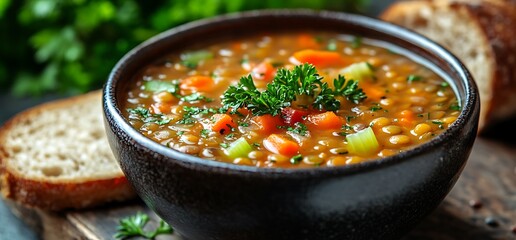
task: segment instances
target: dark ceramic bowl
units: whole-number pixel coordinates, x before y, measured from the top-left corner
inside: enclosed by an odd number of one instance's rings
[[[299,10],[258,11],[235,14],[199,21],[177,27],[156,36],[138,46],[122,58],[113,70],[105,86],[103,100],[107,134],[114,153],[127,177],[145,203],[187,239],[389,239],[400,237],[438,206],[457,180],[467,160],[476,135],[479,110],[479,102],[477,89],[470,75],[462,64],[446,50],[425,38],[399,27],[370,18],[342,13]],[[435,69],[454,86],[463,109],[457,120],[445,132],[429,142],[395,156],[351,166],[298,169],[271,169],[242,166],[207,160],[181,153],[151,141],[134,129],[122,115],[121,105],[129,82],[140,69],[167,53],[210,39],[228,38],[258,31],[290,30],[294,29],[330,31],[361,36],[386,42],[405,50],[413,57],[424,59],[423,64]]]

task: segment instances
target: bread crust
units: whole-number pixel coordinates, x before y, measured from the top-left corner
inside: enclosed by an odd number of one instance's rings
[[[475,78],[475,82],[484,81],[488,84],[479,84],[479,86],[484,85],[489,89],[480,89],[480,96],[482,104],[482,109],[480,119],[479,130],[481,133],[498,122],[516,115],[516,37],[516,1],[498,0],[472,0],[474,1],[445,0],[423,1],[414,1],[398,2],[392,5],[381,14],[380,18],[391,22],[401,24],[404,14],[409,14],[425,7],[436,8],[446,6],[452,11],[463,16],[467,16],[465,20],[472,21],[482,33],[483,42],[488,45],[488,61],[484,64],[490,68],[487,79],[479,79]],[[435,36],[427,36],[432,39]],[[412,26],[404,26],[411,28]],[[449,49],[453,52],[454,49]]]
[[[43,178],[28,178],[18,173],[15,169],[11,169],[7,162],[10,157],[5,145],[7,138],[7,134],[22,123],[35,118],[42,112],[66,107],[72,105],[96,100],[101,97],[101,91],[96,91],[83,95],[55,101],[36,106],[20,113],[5,123],[0,129],[0,187],[3,197],[13,200],[26,206],[55,211],[67,209],[76,209],[89,208],[113,201],[122,201],[134,198],[136,195],[131,186],[121,171],[120,173],[103,179],[97,178],[81,178],[66,180]]]
[[[474,4],[467,2],[453,2],[451,8],[462,8],[468,11],[474,18],[487,36],[495,65],[491,74],[491,87],[492,97],[486,107],[485,125],[491,124],[512,116],[516,115],[516,16],[516,5],[512,2],[491,0],[493,1],[484,1],[479,4]]]

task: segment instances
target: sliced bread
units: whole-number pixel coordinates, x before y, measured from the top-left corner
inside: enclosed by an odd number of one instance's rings
[[[462,60],[472,74],[480,90],[481,110],[479,127],[481,131],[487,127],[516,114],[516,37],[516,8],[515,1],[499,0],[436,0],[432,1],[419,0],[415,1],[401,1],[392,5],[381,14],[380,18],[406,27],[429,37],[447,48]]]
[[[77,209],[90,207],[113,201],[120,201],[133,198],[135,194],[119,167],[110,149],[104,130],[102,117],[101,92],[97,91],[80,96],[44,104],[28,110],[17,115],[0,128],[0,185],[2,194],[5,198],[10,199],[28,206],[51,210],[59,210],[71,208]]]

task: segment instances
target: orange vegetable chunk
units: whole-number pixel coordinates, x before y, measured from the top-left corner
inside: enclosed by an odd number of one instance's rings
[[[273,116],[269,114],[268,114],[260,116],[256,116],[251,119],[254,124],[257,125],[260,133],[263,134],[267,135],[278,131],[278,126],[281,126],[285,125],[283,121],[280,116]]]
[[[263,146],[268,150],[274,153],[283,155],[288,156],[292,156],[298,153],[299,149],[299,144],[294,141],[290,140],[287,138],[283,136],[276,134],[271,134],[270,136],[263,140]]]
[[[228,114],[215,114],[212,116],[212,120],[213,124],[211,126],[212,131],[217,132],[221,134],[226,134],[230,132],[232,128],[236,128],[237,126],[230,115]]]
[[[308,116],[308,121],[314,125],[319,129],[336,129],[341,128],[344,123],[344,119],[338,116],[332,111],[328,111],[323,113],[311,115]]]
[[[312,64],[317,67],[339,66],[343,64],[343,58],[339,53],[330,51],[315,50],[309,49],[305,49],[307,50],[303,50],[293,53],[293,57],[302,64],[303,63],[308,63]]]
[[[267,82],[271,82],[273,79],[276,72],[276,70],[272,64],[270,62],[264,61],[252,69],[252,73],[253,79],[258,80],[262,80]]]
[[[401,117],[398,122],[398,124],[404,127],[411,128],[415,125],[415,115],[413,111],[409,110],[404,110],[399,113],[399,114]]]
[[[198,91],[202,92],[206,92],[214,89],[215,84],[214,79],[208,76],[191,76],[186,78],[181,82],[180,87],[183,90],[188,90],[196,92]]]

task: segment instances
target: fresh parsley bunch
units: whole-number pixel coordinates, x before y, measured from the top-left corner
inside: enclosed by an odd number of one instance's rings
[[[275,77],[272,82],[268,84],[266,90],[261,92],[256,88],[251,75],[242,77],[236,86],[230,86],[227,91],[223,94],[222,102],[224,108],[231,109],[235,112],[240,108],[245,107],[251,111],[254,115],[261,115],[270,114],[274,116],[280,114],[282,109],[291,106],[293,101],[302,96],[307,97],[313,100],[312,107],[318,110],[337,111],[340,107],[340,101],[335,97],[342,96],[351,101],[357,103],[367,98],[362,89],[358,87],[358,82],[354,80],[346,80],[343,76],[339,75],[334,81],[334,89],[330,88],[327,83],[322,81],[323,78],[318,74],[316,69],[312,64],[304,64],[295,66],[293,70],[289,70],[284,68],[279,69]]]

